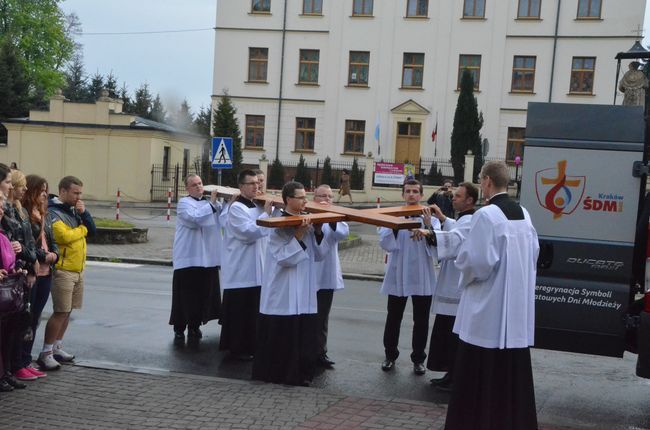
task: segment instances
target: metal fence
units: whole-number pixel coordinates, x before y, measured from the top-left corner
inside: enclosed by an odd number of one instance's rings
[[[523,162],[518,166],[511,162],[506,162],[510,173],[510,179],[511,183],[516,183],[521,174],[523,166]],[[503,158],[486,157],[483,162],[492,161],[505,161]]]
[[[178,164],[167,166],[160,164],[159,165],[153,164],[151,170],[151,180],[150,197],[152,202],[159,201],[167,201],[168,197],[168,193],[171,188],[172,201],[177,202],[180,195],[184,195],[185,189],[183,179],[190,174],[201,174],[199,164],[190,164],[184,165]]]
[[[421,158],[418,163],[414,166],[416,179],[418,179],[424,185],[441,185],[445,179],[454,179],[454,172],[452,164],[449,159],[441,158]],[[374,162],[396,163],[396,161],[392,159],[383,158]],[[375,183],[373,177],[373,185],[380,185]],[[402,185],[395,185],[396,188]],[[382,184],[381,186],[388,186]]]
[[[354,161],[330,161],[331,175],[328,179],[323,169],[324,160],[318,159],[315,161],[309,162],[305,160],[305,167],[306,175],[309,179],[304,185],[310,190],[321,184],[327,184],[334,188],[338,188],[340,183],[341,174],[344,169],[348,171],[348,173],[352,175]],[[283,183],[294,179],[297,175],[298,161],[288,161],[282,163],[284,171]],[[365,169],[365,162],[357,160],[358,171],[357,180],[353,177],[351,179],[351,189],[363,189],[363,180]],[[271,169],[269,165],[269,176]]]

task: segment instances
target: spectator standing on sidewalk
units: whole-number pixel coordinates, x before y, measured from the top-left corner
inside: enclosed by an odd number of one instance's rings
[[[31,353],[41,315],[50,295],[54,265],[58,259],[59,250],[54,238],[51,221],[47,215],[48,191],[48,183],[44,178],[37,175],[28,175],[26,179],[27,185],[27,190],[22,199],[22,204],[28,215],[31,227],[31,231],[36,245],[36,256],[39,263],[36,273],[36,281],[32,287],[30,295],[31,309],[31,325],[32,335],[30,340],[25,340],[22,352],[22,367],[37,377],[47,376],[33,367]]]
[[[230,352],[233,358],[243,360],[251,360],[255,351],[256,331],[260,302],[260,290],[262,282],[264,250],[271,230],[257,225],[256,220],[270,217],[273,204],[269,200],[262,206],[253,201],[258,194],[259,182],[257,175],[253,170],[245,169],[238,174],[240,194],[228,207],[228,212],[224,218],[224,254],[222,268],[223,305],[221,319],[222,327],[219,348]]]
[[[351,193],[351,178],[349,173],[347,169],[343,169],[340,179],[340,187],[338,193],[337,204],[343,195],[348,195],[351,204],[353,203]]]
[[[219,317],[221,303],[218,267],[221,259],[222,240],[219,219],[222,204],[217,201],[217,190],[212,191],[209,198],[205,198],[202,180],[198,175],[192,174],[185,179],[185,184],[188,195],[178,200],[176,227],[173,246],[172,308],[169,323],[174,329],[174,340],[179,343],[184,342],[186,327],[188,341],[196,342],[203,336],[199,325]]]
[[[81,198],[83,184],[81,180],[73,176],[65,176],[58,184],[59,196],[53,196],[48,202],[48,215],[51,221],[55,241],[60,251],[60,257],[56,263],[51,292],[53,307],[53,313],[47,322],[43,347],[37,362],[43,370],[52,370],[59,369],[61,362],[65,363],[74,361],[74,356],[63,349],[63,339],[69,324],[72,309],[81,309],[83,303],[84,281],[84,272],[86,256],[86,237],[94,235],[96,230],[94,221]]]
[[[348,237],[350,228],[346,222],[336,222],[322,225],[323,233],[331,238],[333,242],[323,260],[315,262],[318,291],[317,293],[318,315],[317,350],[317,364],[325,368],[332,368],[335,362],[329,358],[327,351],[328,321],[333,299],[334,290],[344,289],[344,285],[338,251],[338,242]],[[329,185],[320,185],[314,192],[313,202],[327,206],[332,204],[333,198],[333,192]]]
[[[398,346],[401,322],[408,298],[411,298],[413,309],[413,323],[411,359],[415,375],[423,375],[426,371],[424,364],[429,326],[429,319],[432,297],[436,287],[436,275],[434,270],[435,252],[423,242],[411,240],[409,231],[391,229],[383,227],[378,229],[380,238],[379,245],[389,254],[381,293],[388,296],[387,305],[387,314],[383,338],[385,357],[381,367],[385,371],[392,371],[399,354]],[[413,179],[405,182],[402,187],[402,195],[406,205],[418,205],[423,196],[421,182]],[[412,217],[420,220],[422,227],[440,229],[439,220],[431,217],[430,208],[424,207],[422,216]]]

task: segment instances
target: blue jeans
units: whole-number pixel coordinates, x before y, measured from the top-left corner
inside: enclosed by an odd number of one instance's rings
[[[42,312],[49,298],[52,284],[52,274],[41,277],[37,277],[36,281],[32,287],[30,299],[31,305],[31,326],[33,334],[31,341],[23,341],[22,355],[21,355],[23,367],[28,366],[32,361],[31,353],[37,330]]]

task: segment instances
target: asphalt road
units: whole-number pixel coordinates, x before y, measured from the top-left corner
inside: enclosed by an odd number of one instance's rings
[[[84,310],[73,313],[71,325],[65,340],[66,348],[76,354],[80,364],[155,371],[169,371],[243,379],[250,377],[250,363],[233,362],[218,351],[219,325],[214,321],[203,327],[204,338],[198,348],[173,346],[171,326],[167,325],[171,299],[171,268],[90,262],[87,268]],[[337,362],[335,370],[325,371],[315,379],[313,386],[334,393],[382,398],[397,398],[447,403],[447,396],[430,388],[428,380],[442,374],[430,372],[423,376],[414,376],[409,357],[410,350],[411,316],[409,305],[402,327],[400,346],[402,353],[394,372],[386,373],[379,370],[383,356],[382,337],[385,314],[385,298],[379,294],[379,282],[347,280],[345,290],[336,293],[330,321],[329,355]],[[650,392],[650,381],[634,376],[636,356],[629,355],[620,359],[538,350],[533,350],[537,403],[540,422],[569,428],[600,429],[650,429],[650,414],[647,409]],[[43,333],[42,328],[38,331],[36,348],[40,347]],[[51,310],[49,304],[44,313],[45,319]]]

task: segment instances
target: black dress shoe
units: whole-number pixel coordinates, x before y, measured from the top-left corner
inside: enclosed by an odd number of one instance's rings
[[[3,379],[0,379],[0,392],[9,392],[14,390],[14,387],[9,384],[8,382]]]
[[[452,390],[452,383],[450,378],[448,381],[449,382],[439,384],[433,387],[437,390],[444,392],[451,392]]]
[[[433,386],[437,386],[442,384],[446,384],[451,382],[451,377],[449,373],[447,373],[441,378],[435,378],[430,380],[431,385]]]
[[[385,360],[384,360],[381,366],[382,370],[385,371],[392,371],[395,365],[395,360],[387,359]]]
[[[188,339],[201,339],[202,337],[202,333],[200,329],[198,328],[189,328],[188,331]]]
[[[174,334],[174,339],[177,340],[185,340],[185,336],[184,332],[175,331]]]
[[[321,355],[318,359],[318,364],[322,367],[330,369],[332,369],[335,362],[330,359],[326,354],[323,355]]]
[[[232,353],[230,354],[233,359],[240,361],[250,361],[254,359],[254,356],[250,354],[246,353]]]
[[[23,389],[27,387],[27,385],[17,380],[11,375],[4,375],[6,376],[2,379],[8,384],[15,389]]]
[[[414,363],[413,368],[414,373],[417,375],[423,375],[426,373],[426,369],[423,363]]]

